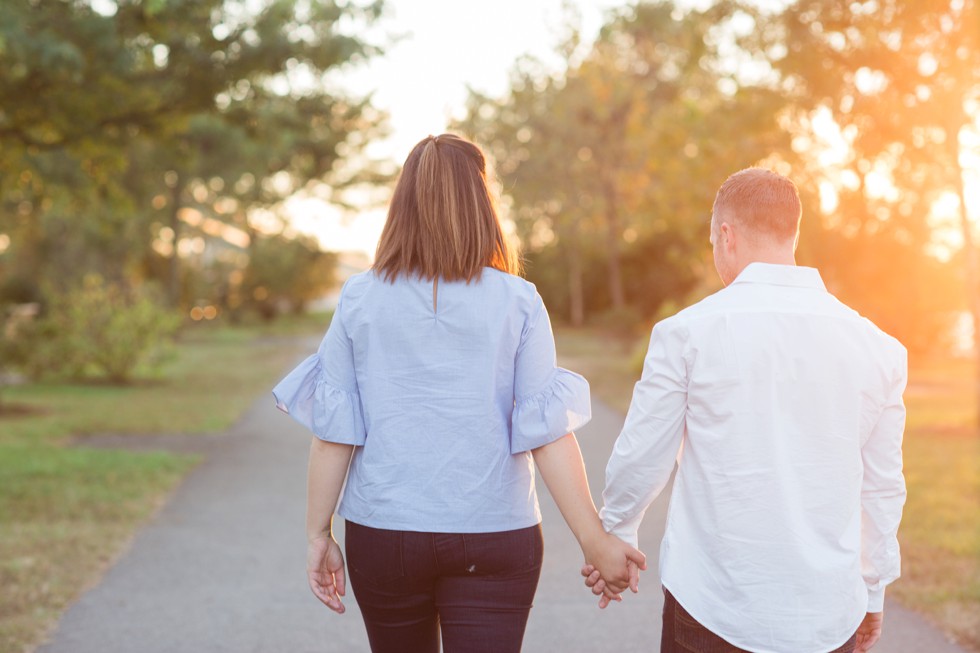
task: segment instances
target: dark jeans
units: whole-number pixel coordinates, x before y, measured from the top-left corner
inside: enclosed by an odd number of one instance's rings
[[[375,529],[347,521],[346,526],[346,551],[350,583],[364,619],[372,653],[438,653],[440,643],[440,627],[444,653],[519,653],[542,564],[543,544],[540,526],[501,532],[471,534],[429,533]]]
[[[663,616],[663,626],[661,642],[661,653],[748,653],[743,649],[736,647],[709,630],[692,617],[676,600],[667,589],[663,588],[665,598]],[[843,646],[829,653],[852,653],[856,644],[856,634],[852,636]]]

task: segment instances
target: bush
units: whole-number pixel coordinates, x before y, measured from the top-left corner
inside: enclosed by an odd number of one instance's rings
[[[89,275],[78,288],[52,299],[43,318],[37,322],[32,333],[26,340],[29,349],[26,369],[32,376],[79,379],[103,377],[115,383],[126,383],[140,364],[157,362],[165,346],[180,324],[180,318],[163,308],[152,294],[144,290],[140,292],[129,290],[117,284],[108,283],[96,275]]]

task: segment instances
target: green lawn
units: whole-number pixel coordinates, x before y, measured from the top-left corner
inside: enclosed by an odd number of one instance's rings
[[[969,361],[957,360],[926,361],[911,359],[910,382],[905,396],[908,412],[904,451],[908,498],[899,535],[903,553],[903,577],[889,588],[889,596],[920,612],[967,647],[980,652],[980,432],[976,427],[973,368]],[[632,344],[611,339],[593,330],[556,329],[556,336],[561,363],[588,377],[595,397],[625,413],[647,344],[645,337]]]
[[[132,435],[168,433],[196,434],[226,430],[257,397],[267,392],[294,359],[313,348],[328,321],[323,315],[286,320],[272,326],[226,327],[198,324],[183,333],[174,358],[160,371],[125,388],[100,385],[33,384],[7,388],[2,397],[8,404],[35,409],[31,415],[0,416],[0,635],[0,651],[28,651],[38,644],[69,603],[97,579],[109,563],[122,551],[140,523],[148,518],[199,459],[195,456],[83,448],[70,444],[75,436],[107,433]]]

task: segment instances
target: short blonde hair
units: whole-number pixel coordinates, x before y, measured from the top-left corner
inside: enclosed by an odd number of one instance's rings
[[[484,266],[514,274],[520,274],[519,262],[502,229],[494,200],[488,186],[486,160],[481,150],[471,142],[452,134],[426,137],[416,145],[407,158],[397,183],[377,250],[374,269],[388,281],[393,281],[402,274],[450,281],[479,279]]]
[[[737,224],[743,225],[761,235],[767,235],[780,241],[795,238],[798,232],[802,213],[802,206],[797,188],[791,180],[771,170],[755,167],[751,167],[732,174],[718,190],[713,206],[712,230],[717,229],[717,221],[725,217]]]

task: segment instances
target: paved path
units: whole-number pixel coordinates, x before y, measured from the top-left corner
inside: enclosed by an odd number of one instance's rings
[[[309,441],[303,429],[274,410],[271,400],[263,397],[229,432],[210,441],[207,460],[190,474],[161,512],[136,535],[131,547],[108,572],[100,584],[82,596],[63,617],[51,640],[38,653],[304,653],[355,653],[369,650],[353,597],[348,597],[348,613],[338,617],[314,600],[306,585],[304,523],[305,461]],[[600,612],[579,579],[580,553],[547,492],[541,487],[546,546],[545,565],[523,648],[530,653],[606,651],[658,651],[662,599],[656,579],[656,554],[666,514],[666,497],[659,499],[649,510],[640,536],[652,570],[643,576],[640,594]],[[915,615],[892,605],[887,608],[885,637],[875,653],[964,653]],[[600,492],[605,462],[622,424],[622,416],[596,402],[594,421],[579,434],[596,495]]]

